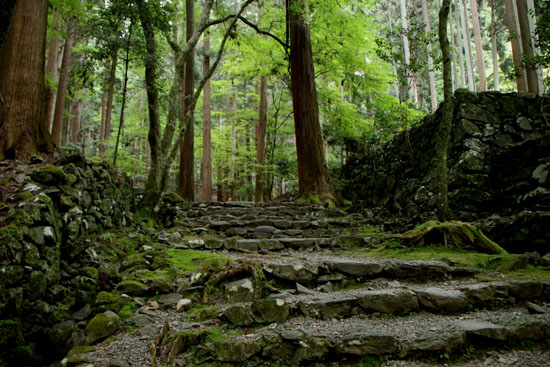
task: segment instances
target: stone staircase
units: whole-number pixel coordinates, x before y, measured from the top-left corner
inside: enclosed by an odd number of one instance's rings
[[[547,343],[550,338],[550,314],[544,301],[550,301],[550,284],[534,280],[479,282],[474,277],[480,270],[476,268],[458,267],[439,260],[422,261],[345,257],[340,253],[347,248],[377,246],[381,236],[357,234],[356,229],[369,223],[360,216],[309,204],[236,202],[232,203],[200,203],[172,208],[171,227],[157,236],[163,248],[200,250],[218,254],[228,259],[224,276],[212,283],[214,275],[198,272],[189,275],[175,293],[162,294],[157,300],[134,299],[141,306],[132,320],[139,331],[119,334],[111,343],[99,346],[85,357],[95,366],[113,366],[112,361],[121,359],[130,365],[211,366],[231,365],[246,366],[314,365],[323,366],[390,366],[401,361],[444,361],[446,366],[453,366],[452,356],[469,355],[474,367],[480,363],[472,351],[496,351],[526,342]],[[197,296],[208,287],[218,287],[217,293],[201,300]],[[191,299],[182,306],[185,296]]]

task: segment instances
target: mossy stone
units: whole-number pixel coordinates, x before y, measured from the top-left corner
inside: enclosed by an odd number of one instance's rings
[[[87,333],[86,342],[88,344],[92,344],[96,342],[104,339],[114,334],[120,327],[120,319],[118,315],[111,311],[107,311],[97,315],[90,321],[86,327],[86,335]]]
[[[87,266],[88,267],[83,267],[81,270],[81,274],[90,278],[97,281],[99,272],[98,271],[96,268]]]
[[[146,294],[149,290],[149,288],[145,285],[139,282],[130,280],[127,280],[120,282],[116,287],[117,292],[122,293],[124,293],[133,296],[141,296]]]
[[[29,289],[28,298],[31,300],[35,300],[40,298],[44,296],[46,292],[47,286],[47,278],[45,274],[40,271],[36,270],[31,273],[30,278],[29,285],[28,283]]]
[[[60,184],[64,179],[65,174],[61,168],[56,166],[51,165],[47,165],[36,169],[30,175],[32,180],[38,183],[51,186]]]
[[[260,352],[262,348],[259,340],[257,340],[246,338],[241,338],[223,337],[213,341],[213,347],[217,360],[224,362],[243,362],[255,354]]]

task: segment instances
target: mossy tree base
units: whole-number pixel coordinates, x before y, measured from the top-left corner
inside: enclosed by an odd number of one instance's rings
[[[495,254],[506,254],[506,251],[497,244],[484,235],[481,231],[471,224],[457,221],[442,222],[434,221],[429,221],[405,233],[401,237],[401,245],[408,247],[423,247],[432,246],[474,251],[482,253]]]

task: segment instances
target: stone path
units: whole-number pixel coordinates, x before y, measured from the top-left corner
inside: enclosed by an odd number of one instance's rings
[[[175,228],[159,235],[159,241],[164,248],[191,249],[214,252],[235,261],[227,267],[236,271],[212,285],[218,289],[215,297],[207,297],[205,306],[198,304],[198,299],[184,301],[186,294],[204,291],[209,285],[208,274],[191,274],[177,294],[168,292],[155,299],[133,298],[141,306],[132,319],[126,332],[120,332],[111,340],[98,345],[92,353],[69,355],[62,364],[69,366],[147,366],[156,365],[191,366],[217,366],[223,363],[252,366],[307,365],[311,363],[326,366],[425,366],[427,362],[450,366],[490,366],[541,365],[548,362],[548,351],[543,349],[513,350],[527,342],[547,343],[550,336],[550,314],[542,302],[550,300],[550,284],[534,281],[509,281],[480,283],[474,277],[478,269],[451,266],[443,261],[423,261],[385,260],[343,257],[336,254],[347,248],[377,246],[380,237],[355,235],[354,229],[367,223],[364,218],[337,210],[304,204],[281,203],[256,205],[246,202],[232,203],[199,203],[191,205],[174,205],[166,210],[168,224]],[[252,264],[253,270],[241,270],[242,264]],[[254,277],[251,272],[260,271],[265,277]],[[265,282],[262,294],[258,292],[259,282]],[[467,356],[463,361],[454,361],[455,356]]]

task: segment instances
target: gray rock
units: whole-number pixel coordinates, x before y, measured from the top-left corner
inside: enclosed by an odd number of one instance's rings
[[[258,240],[250,239],[246,239],[242,240],[237,240],[237,248],[249,251],[254,252],[258,251]]]
[[[465,286],[460,288],[460,289],[466,296],[471,303],[476,304],[483,304],[491,300],[495,296],[496,292],[496,286],[491,283],[482,283],[478,284],[474,284]]]
[[[272,237],[273,233],[276,229],[275,227],[271,226],[259,226],[255,228],[254,233],[255,237],[258,238],[268,238]]]
[[[531,302],[526,302],[525,305],[527,308],[530,314],[544,314],[550,312],[548,308],[539,305]]]
[[[253,315],[257,322],[263,322],[267,323],[278,322],[283,322],[287,320],[290,315],[291,308],[290,304],[282,299],[276,299],[274,300],[263,300],[254,302],[251,307]]]
[[[229,222],[225,221],[218,221],[212,220],[214,221],[210,221],[209,226],[212,229],[217,231],[221,231],[223,232],[230,228],[231,228],[231,224]]]
[[[541,266],[546,267],[550,267],[550,253],[548,253],[542,257],[540,262]]]
[[[264,271],[273,275],[279,278],[288,280],[307,284],[312,282],[317,279],[319,271],[317,266],[306,264],[296,264],[292,265],[288,264],[264,264],[263,269]]]
[[[320,293],[315,291],[314,291],[298,283],[296,283],[296,293],[298,294],[313,295],[317,295]]]
[[[238,227],[231,227],[225,231],[225,234],[229,236],[241,236],[245,235],[248,231],[246,228]]]
[[[260,240],[255,240],[258,241],[258,248],[262,250],[269,251],[275,251],[284,249],[284,247],[282,243],[275,239],[262,239]]]
[[[287,220],[276,220],[272,221],[274,227],[278,229],[287,229],[291,227],[291,222]]]
[[[503,323],[509,330],[511,337],[516,340],[542,340],[550,337],[550,320],[545,319],[541,319],[534,315],[530,316],[526,316],[511,320],[501,319],[498,323]]]
[[[287,248],[298,249],[312,247],[314,243],[313,239],[305,238],[280,238],[279,241],[283,246]]]
[[[159,333],[160,331],[155,325],[151,324],[148,324],[139,329],[139,335],[143,337],[155,338]]]
[[[249,306],[241,305],[236,305],[228,308],[223,312],[223,315],[231,324],[239,326],[249,326],[253,324],[254,320],[251,310]]]
[[[447,329],[443,330],[429,331],[420,336],[404,342],[401,347],[400,354],[401,358],[418,355],[441,354],[445,353],[449,354],[460,350],[464,344],[466,339],[466,332],[458,329]]]
[[[538,183],[544,185],[547,181],[548,176],[550,169],[550,164],[546,163],[548,164],[542,164],[538,166],[537,167],[533,172],[532,174],[532,178],[538,181]]]
[[[292,361],[292,365],[298,365],[303,362],[307,362],[320,361],[326,358],[330,351],[332,346],[330,341],[327,337],[323,336],[308,336],[299,342],[299,348],[295,352]]]
[[[388,277],[393,278],[405,279],[416,278],[440,278],[444,277],[448,274],[450,267],[443,262],[437,261],[418,261],[394,260],[386,263],[383,271]]]
[[[397,312],[408,311],[415,311],[419,308],[417,296],[412,292],[408,290],[396,290],[390,291],[383,290],[381,291],[369,291],[362,293],[358,301],[361,307],[366,310],[392,314]]]
[[[223,241],[216,239],[211,238],[209,239],[204,240],[204,247],[207,249],[221,249],[223,246]]]
[[[326,264],[330,270],[353,276],[372,276],[381,273],[384,268],[383,264],[373,261],[358,261],[342,259],[333,259],[325,261],[325,266]]]
[[[543,285],[541,282],[533,280],[520,280],[516,281],[512,281],[508,282],[508,295],[521,299],[530,299],[535,298],[541,296],[543,289]]]
[[[167,294],[163,294],[159,297],[157,301],[161,308],[162,309],[176,308],[177,303],[184,297],[180,294],[174,293],[169,293]]]
[[[228,300],[238,302],[249,302],[255,299],[255,293],[253,279],[251,278],[245,278],[225,284],[225,295]]]
[[[479,337],[492,340],[503,341],[507,341],[508,332],[506,328],[500,325],[494,324],[490,322],[477,320],[461,320],[456,323],[457,327],[462,330],[466,332],[467,337]]]
[[[449,313],[461,311],[468,306],[468,300],[464,294],[457,290],[448,290],[432,287],[425,289],[416,289],[414,290],[417,294],[419,302],[423,308],[435,313]]]
[[[114,334],[120,327],[120,319],[117,314],[111,311],[107,311],[97,315],[90,321],[86,327],[86,335],[87,333],[86,342],[88,344],[92,344],[96,342],[104,339]]]
[[[304,302],[302,301],[298,303],[298,307],[305,316],[319,318],[324,320],[328,320],[334,318],[343,318],[351,316],[355,312],[354,308],[357,307],[358,303],[357,299],[353,297],[328,297],[328,296],[309,302]]]
[[[141,328],[147,325],[153,324],[155,322],[154,321],[151,317],[141,314],[137,313],[133,318],[132,316],[131,320],[137,327]]]
[[[251,338],[244,336],[240,337],[225,337],[217,339],[212,343],[212,352],[218,361],[227,362],[243,362],[254,355],[258,353],[262,350],[260,338]]]
[[[398,345],[397,340],[392,335],[376,332],[369,329],[363,330],[353,330],[346,332],[336,344],[335,348],[337,354],[342,354],[351,355],[359,357],[369,355],[393,354],[397,351]]]

